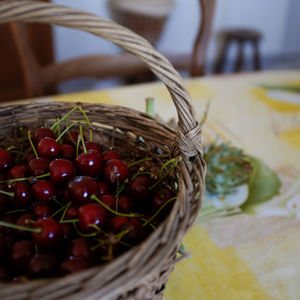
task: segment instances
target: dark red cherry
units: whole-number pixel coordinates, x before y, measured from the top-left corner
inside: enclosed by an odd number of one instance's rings
[[[114,196],[110,195],[101,195],[100,198],[101,201],[107,206],[111,209],[114,210],[116,210],[116,200]]]
[[[62,223],[59,225],[61,225],[63,233],[63,238],[65,242],[66,240],[66,242],[70,240],[74,235],[75,231],[72,223]]]
[[[119,183],[121,183],[127,179],[129,175],[129,172],[127,167],[124,163],[124,162],[118,159],[110,159],[106,164],[104,170],[104,176],[107,181],[112,184]]]
[[[34,223],[35,223],[36,217],[33,212],[26,212],[19,216],[16,222],[16,226],[17,225],[25,227],[32,228]],[[18,238],[30,238],[31,236],[31,232],[24,230],[12,229],[12,235]]]
[[[138,219],[130,218],[128,218],[128,221],[120,228],[120,232],[125,231],[125,230],[129,232],[123,236],[122,240],[132,245],[136,244],[142,240],[145,236],[145,229],[142,224]]]
[[[75,257],[77,258],[69,259],[68,259],[61,263],[59,270],[59,274],[64,275],[78,272],[86,269],[90,267],[91,267],[91,263],[85,258],[81,257]]]
[[[69,181],[68,186],[69,198],[71,199],[78,204],[83,204],[88,202],[91,201],[91,196],[93,195],[97,195],[98,191],[98,186],[97,184],[91,177],[87,176],[77,176],[75,177]]]
[[[49,160],[45,158],[40,157],[38,158],[34,158],[29,162],[29,166],[31,173],[33,176],[37,176],[42,175],[49,172],[49,164],[50,164]]]
[[[92,225],[96,225],[100,227],[100,228],[105,227],[108,219],[106,209],[100,205],[96,203],[90,203],[84,205],[79,208],[79,226],[82,231],[87,233],[95,231],[95,230],[92,226]]]
[[[120,156],[118,152],[114,151],[108,151],[103,154],[103,159],[104,163],[105,163],[111,160],[112,159],[119,159],[120,161]]]
[[[18,181],[14,183],[13,188],[14,197],[11,199],[11,203],[14,208],[19,209],[28,208],[29,204],[30,206],[33,201],[33,198],[31,192],[31,188],[29,184],[25,181]]]
[[[41,252],[43,253],[38,253],[33,256],[30,260],[27,269],[27,274],[29,277],[36,278],[46,277],[55,275],[57,271],[58,265],[59,264],[58,259],[55,255],[56,254],[49,253],[45,253]]]
[[[120,212],[125,213],[129,213],[133,211],[134,209],[134,202],[131,198],[124,195],[121,195],[118,200],[118,208]]]
[[[114,233],[119,233],[122,226],[126,224],[128,222],[128,218],[123,216],[116,216],[118,217],[111,218],[110,221],[110,230]]]
[[[69,180],[75,176],[76,176],[76,168],[73,162],[70,161],[65,159],[55,159],[57,160],[53,160],[50,164],[50,174],[51,182],[54,184],[62,185],[67,184]]]
[[[63,237],[63,233],[62,229],[60,225],[57,221],[52,218],[46,217],[48,218],[41,218],[36,221],[34,225],[34,228],[41,228],[41,232],[39,233],[34,232],[33,235],[32,233],[35,242],[39,247],[44,248],[52,248],[58,245],[62,241]]]
[[[68,255],[70,259],[77,257],[82,257],[90,260],[91,254],[90,246],[86,238],[78,238],[73,240],[72,240],[68,250]]]
[[[46,137],[41,140],[40,141],[37,146],[37,151],[39,155],[40,156],[51,160],[56,158],[60,155],[61,151],[61,145],[53,139],[49,137]]]
[[[46,217],[50,217],[54,212],[52,206],[50,204],[46,203],[36,203],[33,208],[33,210],[34,214],[38,216],[40,218]]]
[[[25,165],[21,164],[23,165],[17,165],[11,168],[9,172],[8,173],[8,178],[10,179],[23,178],[27,178],[25,177],[29,176],[30,172],[29,168]]]
[[[72,129],[66,134],[65,139],[65,143],[69,144],[74,146],[75,144],[76,146],[80,133],[78,129]],[[84,135],[84,140],[86,140],[86,138]]]
[[[153,212],[157,211],[160,207],[164,205],[172,196],[170,189],[164,188],[163,189],[157,190],[154,195],[154,196],[151,200],[151,208]]]
[[[43,138],[48,137],[53,139],[57,138],[56,137],[52,130],[48,128],[42,127],[41,127],[37,129],[36,130],[34,134],[34,139],[37,145]]]
[[[149,177],[144,175],[140,175],[130,181],[127,188],[128,192],[128,193],[134,200],[139,207],[143,204],[147,204],[146,202],[151,198],[152,194],[152,193],[149,189],[152,183],[152,179]]]
[[[6,172],[13,166],[14,162],[14,156],[13,158],[12,154],[5,150],[0,150],[0,172]]]
[[[14,269],[21,270],[25,269],[29,263],[29,262],[31,258],[34,254],[34,245],[32,241],[28,240],[25,240],[14,243],[11,250],[10,261]]]
[[[61,146],[62,154],[62,158],[73,161],[75,159],[76,155],[76,151],[74,147],[68,144],[62,144]]]
[[[5,210],[6,207],[9,202],[10,197],[6,195],[0,193],[0,214],[2,214]],[[7,189],[5,185],[1,184],[0,185],[0,191],[4,191],[7,192]]]
[[[85,175],[92,177],[97,177],[100,173],[103,161],[102,156],[98,151],[92,150],[90,150],[86,153],[82,153],[76,157],[76,165],[78,169],[80,174]]]
[[[102,150],[99,144],[98,144],[94,142],[86,142],[85,145],[86,151],[93,150],[98,151],[100,154],[102,151]],[[80,151],[81,152],[83,152],[83,148],[81,144]]]
[[[99,195],[110,194],[110,190],[108,185],[105,181],[99,180],[101,181],[97,181],[98,187],[98,193]]]
[[[10,214],[5,215],[1,216],[1,220],[7,223],[15,224],[17,221],[17,216]],[[11,234],[15,230],[9,227],[0,225],[0,233],[6,236],[11,236]]]
[[[78,217],[78,209],[79,209],[77,205],[73,204],[71,204],[66,213],[64,219],[68,220],[77,219]]]
[[[32,192],[36,200],[39,201],[45,202],[49,201],[55,197],[55,189],[53,185],[50,181],[46,180],[40,180],[38,181],[32,185]]]

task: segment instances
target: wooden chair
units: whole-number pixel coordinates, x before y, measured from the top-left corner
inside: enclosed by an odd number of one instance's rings
[[[12,37],[12,49],[16,50],[17,54],[16,62],[20,63],[20,74],[15,74],[17,79],[23,84],[18,92],[12,93],[5,92],[5,86],[0,86],[0,100],[7,100],[19,98],[27,98],[43,96],[57,92],[57,85],[62,82],[75,78],[88,77],[103,79],[116,77],[121,78],[126,78],[139,75],[147,74],[148,70],[142,61],[129,53],[123,53],[116,55],[106,55],[102,54],[85,56],[61,62],[53,62],[53,54],[49,55],[49,51],[52,52],[52,41],[51,30],[46,27],[48,31],[48,44],[46,41],[47,49],[43,52],[47,54],[48,60],[41,62],[37,54],[30,39],[30,33],[28,30],[28,24],[17,24],[13,23],[8,26]],[[205,74],[205,55],[211,29],[215,0],[199,0],[201,11],[201,19],[198,33],[193,48],[192,54],[178,55],[171,55],[163,53],[178,70],[189,70],[192,77]]]

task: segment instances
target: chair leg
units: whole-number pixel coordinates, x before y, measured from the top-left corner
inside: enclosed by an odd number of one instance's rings
[[[236,72],[240,72],[242,69],[242,67],[244,63],[243,45],[244,44],[243,41],[238,41],[238,54],[235,65],[234,70]]]
[[[221,42],[221,48],[218,56],[216,60],[213,72],[216,74],[218,74],[222,73],[224,66],[227,52],[229,44],[228,40],[224,40],[222,41]]]
[[[254,54],[254,58],[253,56],[254,62],[254,70],[261,70],[261,62],[259,50],[258,43],[257,39],[256,41],[253,42]]]

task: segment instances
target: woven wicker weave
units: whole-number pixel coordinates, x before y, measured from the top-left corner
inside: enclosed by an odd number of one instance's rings
[[[0,299],[84,299],[88,300],[97,299],[161,299],[165,284],[176,262],[176,255],[178,247],[184,235],[193,223],[199,210],[204,189],[205,165],[201,152],[200,131],[188,93],[183,86],[181,78],[171,65],[163,56],[153,49],[151,45],[141,37],[118,25],[85,12],[52,4],[35,1],[0,1],[0,23],[13,21],[26,22],[41,22],[59,25],[83,30],[104,38],[111,41],[138,56],[164,83],[170,92],[178,114],[178,127],[176,132],[167,126],[144,113],[122,107],[111,106],[100,104],[85,104],[81,106],[88,112],[93,128],[108,137],[108,143],[124,142],[138,145],[139,137],[143,137],[145,151],[151,151],[158,148],[163,151],[155,152],[156,158],[163,161],[179,154],[183,157],[176,170],[179,175],[177,199],[170,215],[143,243],[125,253],[113,261],[103,266],[95,267],[79,273],[61,278],[32,281],[24,283],[8,284],[0,283]],[[21,126],[37,126],[46,120],[52,120],[68,111],[73,104],[60,102],[42,102],[35,101],[28,104],[0,106],[0,133],[2,137],[14,136],[14,128]],[[75,113],[73,119],[81,117]]]

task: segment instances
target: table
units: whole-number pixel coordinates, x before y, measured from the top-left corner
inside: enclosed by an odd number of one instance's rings
[[[241,148],[247,153],[264,161],[271,169],[277,173],[282,183],[280,194],[264,204],[262,209],[256,211],[254,215],[246,214],[217,219],[202,223],[196,223],[184,239],[185,249],[191,253],[190,257],[178,263],[168,282],[164,296],[165,300],[221,299],[225,300],[262,299],[299,299],[300,295],[300,169],[300,71],[273,71],[189,79],[184,81],[191,94],[195,108],[200,120],[207,104],[207,100],[211,100],[208,116],[203,128],[204,143],[209,143],[218,138],[224,141],[229,141],[234,145]],[[159,82],[99,91],[87,92],[49,97],[48,100],[61,101],[101,102],[116,105],[121,105],[145,111],[145,97],[154,97],[156,111],[163,120],[167,121],[177,116],[166,88]],[[286,90],[286,85],[294,86],[294,94]]]

